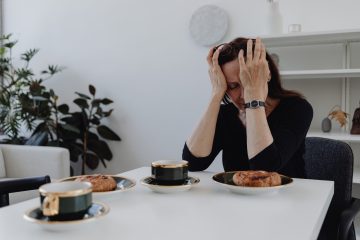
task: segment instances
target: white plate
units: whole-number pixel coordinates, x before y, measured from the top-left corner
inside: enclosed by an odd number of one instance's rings
[[[162,193],[172,193],[185,191],[191,189],[192,186],[195,185],[201,181],[198,178],[194,177],[188,177],[188,178],[183,184],[177,185],[162,185],[158,183],[157,183],[155,179],[151,177],[147,177],[140,180],[141,184],[147,187],[153,191],[155,192]]]
[[[115,180],[117,184],[117,188],[116,189],[112,191],[98,192],[93,192],[93,196],[95,197],[99,197],[103,196],[110,195],[125,191],[135,186],[136,185],[136,181],[131,179],[120,176],[114,175],[105,175],[111,177]],[[65,178],[58,181],[73,181],[80,176],[75,176],[73,177]],[[81,176],[86,176],[87,175],[83,175]]]
[[[47,217],[42,214],[42,210],[38,207],[27,211],[24,215],[24,219],[32,223],[35,223],[41,227],[46,230],[53,231],[66,231],[73,230],[77,229],[85,223],[93,222],[106,215],[109,211],[109,207],[102,203],[93,203],[92,205],[82,217],[81,219],[68,220],[60,221],[51,220]]]
[[[231,172],[225,172],[219,173],[213,176],[213,180],[221,186],[225,188],[226,188],[232,192],[237,193],[248,195],[270,194],[276,193],[277,192],[281,189],[289,186],[293,183],[293,179],[286,176],[281,175],[281,178],[282,184],[278,186],[266,187],[247,187],[235,185],[232,180],[232,176],[237,172],[235,171]]]

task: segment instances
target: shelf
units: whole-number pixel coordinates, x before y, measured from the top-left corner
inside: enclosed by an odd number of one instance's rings
[[[360,77],[360,69],[326,69],[322,70],[300,70],[284,71],[280,71],[280,76],[281,74],[282,79],[306,79],[327,78],[343,78]]]
[[[308,132],[307,137],[319,137],[326,138],[343,141],[346,142],[360,142],[360,135],[352,135],[348,133],[343,132],[345,133],[339,132],[335,133],[329,132],[331,133],[317,132]]]
[[[360,78],[360,69],[349,69],[351,56],[351,47],[350,43],[356,42],[360,43],[360,27],[359,29],[319,32],[307,32],[291,33],[275,35],[260,36],[267,48],[286,47],[306,46],[310,45],[335,44],[342,45],[342,54],[337,56],[338,57],[343,60],[343,69],[302,70],[280,71],[281,79],[295,79],[299,80],[306,79],[346,79],[342,81],[341,92],[341,102],[342,108],[349,113],[350,99],[350,83],[349,78]],[[337,140],[349,143],[353,143],[351,147],[359,150],[360,135],[352,135],[346,131],[342,132],[339,130],[338,132],[334,131],[329,133],[325,133],[320,131],[310,131],[307,135],[307,137],[319,137]],[[353,181],[357,187],[358,193],[360,198],[360,157],[355,155],[359,153],[358,151],[354,151],[354,157],[355,159]],[[312,84],[308,82],[305,84]],[[301,51],[301,49],[296,50]]]
[[[266,47],[274,47],[295,46],[308,45],[325,44],[329,44],[349,42],[356,42],[360,41],[360,29],[353,29],[349,30],[330,31],[318,32],[309,32],[291,33],[267,36],[260,36],[264,43]]]

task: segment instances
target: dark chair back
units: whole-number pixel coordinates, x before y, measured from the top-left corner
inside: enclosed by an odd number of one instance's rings
[[[50,182],[50,178],[47,174],[46,176],[36,177],[23,178],[19,179],[14,179],[4,180],[0,181],[0,207],[6,206],[9,205],[9,193],[19,192],[24,191],[33,190],[37,189],[42,185]]]
[[[352,150],[348,144],[337,140],[315,137],[307,137],[305,143],[305,152],[304,156],[305,164],[305,172],[308,179],[329,180],[334,181],[334,194],[321,230],[318,239],[325,239],[329,240],[334,239],[338,239],[339,229],[341,222],[340,217],[343,211],[351,205],[352,199],[353,164],[353,154]],[[353,222],[351,226],[346,240],[356,240]]]

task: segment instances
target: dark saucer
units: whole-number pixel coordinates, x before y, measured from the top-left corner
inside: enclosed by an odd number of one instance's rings
[[[105,215],[109,212],[109,208],[107,205],[100,203],[92,203],[92,205],[87,210],[87,211],[81,214],[73,215],[72,217],[68,216],[60,218],[56,218],[45,216],[43,215],[42,211],[39,207],[32,209],[25,213],[24,218],[29,221],[37,223],[45,224],[64,223],[73,223],[91,220],[101,216]]]
[[[174,186],[172,187],[180,186],[184,186],[196,184],[201,181],[197,178],[191,177],[186,178],[185,180],[174,182],[168,182],[160,181],[150,176],[143,179],[142,178],[142,183],[145,184],[156,186],[160,186],[169,187]]]

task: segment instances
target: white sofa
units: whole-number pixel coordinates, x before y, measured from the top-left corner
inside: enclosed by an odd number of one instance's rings
[[[41,176],[49,175],[52,180],[68,177],[70,174],[70,158],[69,151],[64,148],[55,147],[37,146],[12,145],[4,144],[0,144],[0,181],[10,178],[17,178]],[[17,202],[36,197],[39,195],[37,190],[31,191],[10,194],[10,204],[13,204]]]

